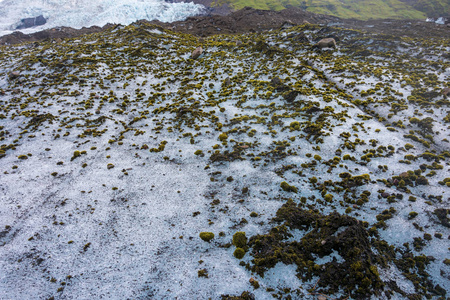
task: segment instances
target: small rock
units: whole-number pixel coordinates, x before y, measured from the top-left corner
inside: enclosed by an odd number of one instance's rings
[[[298,91],[293,90],[289,92],[284,95],[284,99],[289,102],[290,102],[294,101],[299,93]]]
[[[197,59],[203,52],[203,50],[201,46],[197,48],[192,52],[191,57],[193,59]]]
[[[279,27],[282,29],[288,29],[293,27],[297,25],[296,24],[289,20],[287,20]]]
[[[100,110],[96,110],[95,113],[96,114],[100,114]]]
[[[20,72],[16,71],[14,71],[10,73],[9,76],[10,79],[15,79],[19,77],[20,77],[21,73],[20,75]]]
[[[276,76],[272,78],[270,82],[271,86],[276,87],[282,84],[282,83],[281,79],[277,76]]]

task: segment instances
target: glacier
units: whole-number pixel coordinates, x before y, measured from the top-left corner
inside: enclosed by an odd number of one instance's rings
[[[199,15],[206,13],[206,8],[202,5],[191,3],[170,3],[159,0],[102,0],[98,1],[80,0],[4,0],[0,2],[0,36],[12,33],[20,22],[21,19],[35,17],[42,15],[47,19],[47,23],[41,26],[18,30],[27,34],[45,29],[63,26],[78,28],[93,26],[102,26],[108,23],[127,25],[133,22],[141,19],[152,20],[158,20],[164,22],[170,22],[183,20],[190,16]]]

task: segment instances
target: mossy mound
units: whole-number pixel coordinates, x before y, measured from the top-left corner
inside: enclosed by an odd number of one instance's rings
[[[237,247],[238,248],[245,248],[247,245],[247,238],[245,232],[236,232],[233,236],[233,245]]]
[[[214,237],[215,236],[214,233],[210,232],[201,232],[199,235],[199,236],[203,241],[210,242]]]
[[[283,181],[280,185],[280,186],[284,191],[288,192],[292,192],[297,193],[298,191],[297,187],[289,185],[287,182]]]
[[[241,248],[236,248],[236,249],[233,254],[235,258],[236,257],[238,259],[242,259],[245,255],[245,250]]]

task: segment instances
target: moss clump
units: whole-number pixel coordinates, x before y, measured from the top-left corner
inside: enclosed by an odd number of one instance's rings
[[[72,157],[71,160],[72,161],[78,157],[81,156],[81,152],[77,150],[75,151],[74,152]]]
[[[299,130],[300,128],[300,123],[298,121],[294,121],[290,123],[290,126],[291,130]]]
[[[427,178],[423,176],[419,176],[416,181],[416,184],[419,185],[428,185],[429,183]]]
[[[223,142],[224,141],[228,139],[228,135],[225,133],[221,133],[219,136],[219,140]]]
[[[329,194],[327,194],[324,196],[324,200],[330,203],[330,201],[331,203],[333,199],[333,195]]]
[[[245,232],[236,232],[233,236],[232,242],[234,246],[235,246],[238,248],[246,248],[247,244],[247,238]]]
[[[442,225],[446,227],[450,228],[450,219],[449,217],[450,213],[450,209],[439,208],[434,210],[434,213],[439,220],[441,224]]]
[[[318,285],[322,293],[331,294],[344,290],[353,298],[362,299],[372,295],[381,295],[384,285],[379,276],[376,264],[386,266],[386,261],[393,257],[390,246],[386,242],[373,238],[369,238],[369,231],[366,224],[346,215],[341,215],[335,212],[328,215],[323,215],[316,211],[303,209],[301,205],[297,205],[293,200],[290,200],[278,210],[273,222],[281,224],[272,228],[268,234],[252,236],[248,244],[251,252],[249,252],[254,258],[248,268],[262,277],[268,269],[273,268],[278,262],[297,265],[297,276],[303,280],[310,280],[316,276],[320,278]],[[336,250],[343,259],[339,262],[335,260],[319,265],[315,261],[317,257],[331,256]],[[285,240],[293,237],[289,230],[309,230],[315,228],[299,240],[287,241]],[[377,249],[376,253],[371,249]]]
[[[200,232],[199,236],[203,241],[210,242],[214,237],[214,233],[210,232]]]
[[[206,269],[200,269],[202,270],[198,270],[198,276],[199,278],[202,277],[208,278],[209,277],[208,273]]]
[[[250,278],[249,283],[255,288],[253,289],[258,289],[260,286],[259,282],[253,278]]]
[[[245,256],[245,252],[246,253],[244,249],[240,248],[236,248],[233,254],[235,258],[236,257],[237,259],[241,259]]]
[[[286,181],[282,181],[284,182],[281,182],[280,186],[284,191],[288,192],[292,192],[296,193],[298,192],[298,188],[294,186],[289,185]]]
[[[418,214],[419,213],[412,211],[414,212],[410,212],[408,215],[408,219],[410,220],[415,218]]]
[[[18,159],[24,160],[28,159],[28,156],[26,155],[20,155],[19,154]]]

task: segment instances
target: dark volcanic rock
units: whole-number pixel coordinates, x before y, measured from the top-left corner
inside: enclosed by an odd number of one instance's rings
[[[88,28],[84,27],[80,29],[76,29],[68,27],[61,27],[49,29],[30,34],[25,34],[19,31],[14,32],[11,34],[0,37],[0,45],[8,45],[21,43],[26,42],[43,41],[41,40],[55,39],[72,38],[86,34],[88,34],[100,32],[108,28],[115,26],[111,24],[107,24],[103,27],[93,26]]]
[[[40,26],[45,24],[47,20],[45,19],[43,15],[40,15],[40,16],[29,18],[22,19],[20,24],[15,28],[18,29],[22,29],[29,28],[37,26]]]

